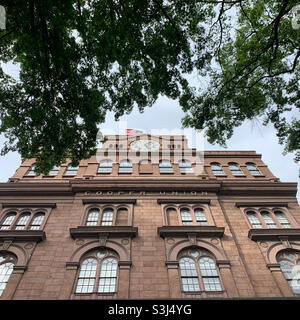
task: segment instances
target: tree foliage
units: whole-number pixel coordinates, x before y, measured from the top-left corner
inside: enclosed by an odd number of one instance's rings
[[[298,1],[269,0],[265,1],[145,0],[42,0],[5,0],[0,2],[7,10],[7,29],[0,31],[0,61],[4,63],[12,61],[21,64],[20,79],[15,80],[0,69],[0,132],[5,134],[7,141],[2,150],[2,154],[16,150],[25,158],[37,158],[37,172],[48,172],[53,165],[57,165],[71,157],[75,165],[81,159],[90,157],[95,151],[98,126],[104,122],[107,111],[113,111],[117,119],[137,106],[142,111],[153,104],[161,94],[178,101],[186,114],[182,124],[198,129],[205,129],[210,142],[224,143],[232,134],[234,128],[245,120],[264,115],[265,121],[274,123],[281,143],[285,143],[287,151],[299,151],[299,120],[287,121],[284,117],[287,111],[299,109],[299,79],[300,31],[291,26],[291,11]],[[194,88],[186,78],[192,71],[209,79],[207,88]]]

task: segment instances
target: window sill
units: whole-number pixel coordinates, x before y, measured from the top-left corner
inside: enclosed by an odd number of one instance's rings
[[[208,226],[166,226],[162,227],[158,227],[157,231],[158,231],[159,236],[163,238],[168,237],[180,237],[184,236],[185,237],[195,233],[196,236],[203,237],[217,237],[221,238],[224,234],[224,227]]]
[[[115,237],[128,237],[132,238],[137,236],[138,232],[138,228],[137,227],[127,226],[79,226],[76,228],[70,228],[70,234],[73,239],[82,238],[98,238],[102,236]]]
[[[28,241],[39,242],[43,241],[46,237],[46,235],[44,231],[40,230],[0,230],[0,240],[5,241],[7,240],[12,241]]]
[[[300,228],[292,228],[286,229],[288,228],[284,228],[280,229],[279,228],[275,229],[250,229],[248,233],[249,240],[250,239],[254,241],[261,240],[271,240],[280,241],[281,239],[292,240],[300,240]]]

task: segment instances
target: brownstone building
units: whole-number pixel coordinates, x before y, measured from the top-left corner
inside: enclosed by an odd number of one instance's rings
[[[24,161],[9,182],[0,184],[0,299],[114,299],[203,298],[294,297],[300,294],[300,289],[297,285],[300,263],[300,209],[296,198],[297,184],[280,182],[262,161],[260,155],[253,151],[207,151],[202,153],[198,150],[188,148],[186,138],[182,136],[108,136],[98,154],[87,160],[82,160],[78,167],[71,167],[69,162],[53,169],[48,176],[36,176],[34,172],[34,158]]]

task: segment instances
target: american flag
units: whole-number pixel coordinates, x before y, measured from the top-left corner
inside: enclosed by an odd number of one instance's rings
[[[126,135],[138,135],[144,133],[144,131],[135,129],[126,129]]]

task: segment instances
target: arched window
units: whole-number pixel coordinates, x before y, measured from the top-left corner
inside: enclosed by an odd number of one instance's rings
[[[281,270],[291,289],[294,294],[300,294],[300,272],[299,274],[300,268],[300,253],[297,251],[293,251],[286,250],[279,252],[276,258],[280,266]]]
[[[289,222],[286,218],[283,212],[279,210],[276,210],[274,213],[275,216],[280,224],[283,228],[291,228],[291,226]]]
[[[193,208],[195,209],[189,208],[181,208],[180,210],[180,214],[182,225],[198,225],[203,226],[208,225],[207,217],[203,208]]]
[[[119,173],[132,173],[132,164],[130,160],[121,160],[119,166]]]
[[[117,290],[118,262],[118,257],[116,253],[111,250],[101,249],[103,250],[95,250],[87,254],[82,261],[78,275],[76,284],[75,293],[80,294],[105,293],[109,293],[114,294]]]
[[[222,168],[220,164],[216,163],[211,163],[211,169],[213,174],[216,175],[224,175],[223,169]]]
[[[36,174],[34,170],[35,170],[35,166],[34,163],[26,173],[26,176],[36,176]]]
[[[200,226],[208,225],[207,219],[205,214],[204,209],[200,208],[196,208],[195,210],[194,208],[194,213],[197,225],[202,225]]]
[[[68,175],[73,176],[77,175],[78,170],[79,168],[78,166],[74,167],[70,165],[69,165],[66,170],[64,174],[64,175]]]
[[[192,225],[193,223],[193,221],[190,210],[188,208],[184,208],[180,210],[181,220],[183,225]]]
[[[268,229],[269,228],[277,228],[277,226],[272,217],[271,218],[271,214],[267,211],[261,211],[260,213]]]
[[[199,259],[200,272],[201,272],[202,279],[204,286],[204,290],[207,291],[222,291],[221,286],[218,274],[215,263],[213,259],[209,257],[203,257]]]
[[[21,215],[17,221],[15,226],[15,230],[24,230],[28,222],[31,215],[31,213],[29,212],[28,212],[21,214]]]
[[[184,174],[187,173],[193,173],[193,171],[190,161],[186,160],[181,160],[178,162],[179,170],[180,168],[180,173]]]
[[[112,161],[108,159],[107,160],[103,160],[99,163],[98,172],[99,173],[111,173],[112,171]]]
[[[208,292],[217,291],[222,291],[222,288],[220,280],[218,271],[216,266],[215,261],[209,251],[203,249],[195,248],[191,248],[183,251],[179,253],[179,266],[182,288],[183,292],[195,292],[204,291]]]
[[[60,167],[58,166],[54,166],[50,171],[48,175],[51,176],[56,176],[58,173],[60,169]]]
[[[107,209],[104,209],[102,214],[101,225],[104,226],[113,225],[113,222],[114,210],[110,208],[105,208]]]
[[[0,230],[6,230],[10,228],[16,216],[16,212],[8,212],[10,213],[6,214],[4,218],[3,219],[3,220],[0,225]]]
[[[253,229],[254,228],[262,228],[262,225],[259,219],[254,211],[247,211],[247,214],[246,212],[249,221]]]
[[[16,258],[10,254],[0,252],[0,297],[6,287],[8,281],[13,270],[13,268],[16,263]]]
[[[159,163],[159,167],[160,173],[173,173],[173,168],[169,160],[160,160]]]
[[[120,208],[117,210],[116,221],[116,225],[127,226],[128,224],[128,209],[126,208]]]
[[[261,175],[261,173],[254,163],[246,163],[247,168],[251,175],[256,176]]]
[[[98,224],[99,214],[99,210],[97,209],[92,209],[90,210],[89,210],[86,221],[86,226],[96,226]]]
[[[233,175],[237,176],[238,175],[243,175],[243,173],[240,168],[238,164],[236,163],[229,163],[228,165],[230,170],[232,174]]]
[[[195,263],[193,259],[186,257],[179,259],[179,265],[181,278],[182,288],[184,292],[189,292],[200,291],[199,281]]]
[[[34,215],[34,217],[31,222],[30,224],[30,228],[28,229],[32,230],[36,230],[40,229],[42,223],[45,216],[45,213],[43,212],[38,212],[38,213]]]

